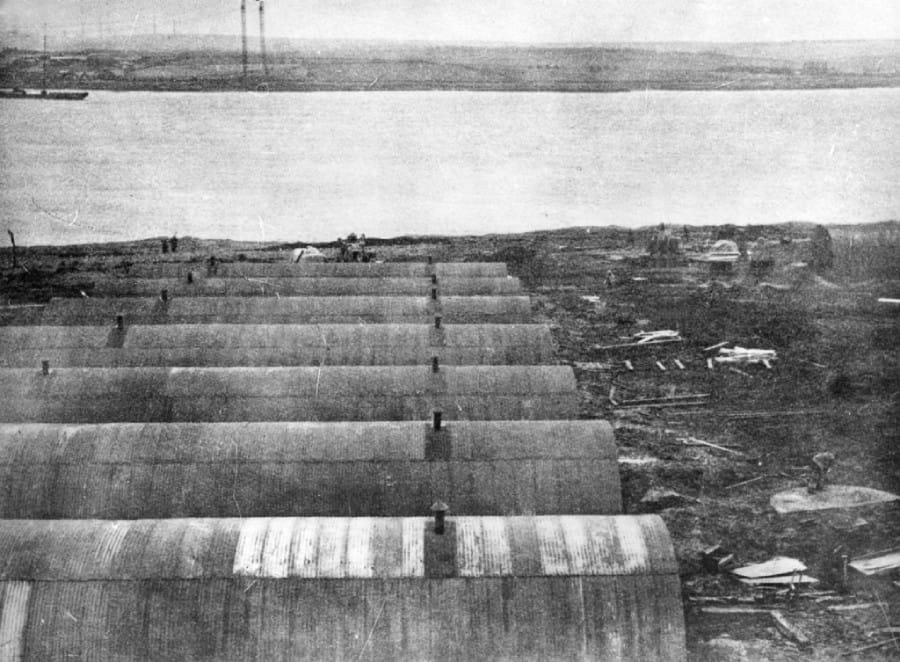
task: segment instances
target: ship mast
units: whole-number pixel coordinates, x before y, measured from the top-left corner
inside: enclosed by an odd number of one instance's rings
[[[241,0],[241,18],[242,40],[242,78],[244,90],[247,88],[248,51],[247,46],[246,6],[246,0]]]
[[[264,74],[267,78],[269,73],[266,57],[265,35],[264,18],[264,0],[258,0],[259,2],[260,41],[260,47]]]
[[[46,22],[44,25],[43,44],[42,67],[42,90],[46,91],[47,85],[46,81],[47,77],[47,45],[46,26]]]

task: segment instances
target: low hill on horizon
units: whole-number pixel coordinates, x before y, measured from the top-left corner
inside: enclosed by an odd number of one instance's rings
[[[900,70],[900,40],[793,41],[789,42],[619,42],[588,44],[526,44],[474,42],[462,43],[411,41],[316,40],[273,37],[267,39],[267,50],[273,58],[281,55],[338,56],[404,58],[409,56],[440,55],[451,60],[473,53],[504,59],[526,59],[559,57],[567,53],[643,53],[684,57],[688,55],[755,61],[761,65],[799,67],[810,61],[819,61],[844,70],[860,71],[866,69],[888,73]],[[241,35],[137,34],[133,35],[111,35],[104,38],[50,37],[48,48],[53,53],[80,51],[114,51],[147,54],[203,51],[240,54]],[[0,48],[24,51],[40,51],[41,36],[7,32],[0,35]],[[251,58],[258,58],[258,37],[252,34],[248,40]]]

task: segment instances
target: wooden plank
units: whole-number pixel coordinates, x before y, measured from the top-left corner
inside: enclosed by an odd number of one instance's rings
[[[812,643],[808,637],[792,624],[791,624],[780,610],[772,610],[771,616],[777,628],[783,635],[802,646],[807,646]]]

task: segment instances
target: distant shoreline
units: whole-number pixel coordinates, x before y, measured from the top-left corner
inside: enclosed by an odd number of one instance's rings
[[[249,53],[246,60],[231,47],[233,40],[172,40],[145,36],[118,44],[103,44],[49,53],[31,50],[0,49],[0,87],[43,88],[62,88],[127,91],[237,91],[265,86],[268,91],[456,91],[609,93],[642,90],[682,91],[844,89],[900,87],[900,42],[835,44],[723,45],[685,52],[672,45],[659,49],[635,47],[487,47],[416,44],[299,44],[272,49],[264,60],[259,52]]]
[[[773,91],[883,89],[900,87],[900,77],[891,76],[877,79],[867,78],[852,78],[836,80],[803,80],[737,81],[725,84],[706,81],[637,81],[622,84],[558,83],[539,85],[505,84],[498,82],[467,84],[444,82],[372,85],[345,83],[298,84],[292,81],[261,81],[245,87],[239,83],[216,81],[170,81],[152,84],[93,81],[87,84],[78,84],[71,81],[48,81],[47,90],[71,90],[126,92],[245,92],[251,93],[306,92],[421,92],[443,91],[454,92],[563,93],[611,94],[616,93],[655,91],[715,92],[732,91]],[[40,81],[16,82],[0,81],[0,88],[9,89],[19,87],[29,90],[42,89]]]

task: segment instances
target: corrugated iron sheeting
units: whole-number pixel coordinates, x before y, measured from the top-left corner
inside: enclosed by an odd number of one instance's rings
[[[25,424],[0,424],[0,465],[61,464],[138,464],[180,462],[206,463],[219,462],[333,462],[375,460],[425,460],[426,438],[432,435],[430,424],[423,422],[326,422],[240,423],[123,423],[93,425]],[[606,421],[457,421],[446,424],[441,433],[450,439],[450,458],[465,460],[537,459],[585,459],[616,460],[616,451],[612,428]]]
[[[528,323],[532,316],[529,297],[523,296],[442,296],[435,302],[429,297],[207,297],[175,298],[165,302],[158,298],[119,297],[115,298],[54,298],[43,310],[41,320],[43,325],[87,325],[114,326],[117,314],[123,314],[126,324],[204,324],[211,323],[238,324],[243,323],[264,324],[432,323],[435,313],[441,313],[446,324],[479,324],[490,323],[509,324]]]
[[[443,325],[440,330],[428,325],[406,324],[267,325],[257,324],[168,325],[128,325],[123,332],[96,326],[70,326],[0,327],[0,367],[39,367],[42,360],[49,360],[52,367],[251,366],[336,365],[424,365],[435,355],[445,365],[535,365],[554,362],[554,345],[547,325],[490,324],[486,325]]]
[[[518,422],[476,423],[452,422],[444,430],[449,449],[447,459],[436,460],[426,457],[426,437],[433,434],[425,423],[304,424],[242,423],[226,424],[0,425],[0,517],[15,519],[213,517],[315,515],[330,516],[413,516],[438,499],[452,503],[455,514],[498,515],[567,513],[614,514],[622,510],[614,442],[608,424],[601,422],[539,422],[534,425]],[[545,443],[546,438],[569,439],[571,445]]]
[[[146,464],[1,465],[0,517],[12,518],[59,519],[275,516],[412,516],[426,512],[429,505],[439,499],[452,503],[454,512],[466,515],[550,514],[559,511],[584,514],[614,514],[622,511],[617,467],[614,461],[581,460],[409,461],[366,461],[336,462],[222,462],[203,464],[189,462]],[[551,473],[557,481],[549,491],[538,484],[541,471]]]
[[[252,659],[373,660],[474,660],[533,661],[581,659],[618,661],[679,662],[685,661],[684,628],[677,576],[644,577],[554,577],[427,579],[412,581],[401,579],[306,580],[302,579],[52,582],[36,584],[32,590],[30,613],[24,632],[26,659],[55,662],[74,659],[121,660],[167,659],[242,662]]]
[[[28,615],[28,605],[31,588],[31,583],[19,581],[0,582],[0,660],[7,662],[18,662],[23,659],[24,649],[24,632]]]
[[[562,517],[534,518],[450,518],[445,536],[433,534],[430,518],[348,518],[92,521],[0,521],[0,598],[0,626],[21,640],[25,660],[91,659],[145,660],[154,656],[186,660],[307,659],[537,660],[578,659],[683,661],[685,657],[683,620],[676,561],[662,522],[656,517]],[[642,562],[621,556],[619,534],[626,528],[643,533]],[[430,555],[449,545],[450,576],[436,578]]]
[[[429,417],[432,410],[443,409],[446,419],[497,420],[574,418],[577,414],[577,397],[572,369],[560,366],[496,366],[444,367],[438,374],[425,367],[390,367],[258,368],[59,368],[46,375],[26,369],[0,369],[0,386],[6,397],[0,401],[0,422],[94,423],[115,422],[366,420],[420,420]]]
[[[418,262],[399,263],[292,263],[282,261],[266,263],[256,262],[243,262],[219,263],[216,277],[308,277],[391,278],[395,277],[422,278],[435,274],[439,277],[478,278],[507,276],[507,265],[502,262],[478,263],[436,263],[432,265]],[[128,270],[127,275],[142,278],[186,278],[188,271],[204,275],[207,271],[207,265],[199,263],[190,264],[167,262],[160,262],[155,264],[135,264]]]
[[[297,518],[86,520],[0,520],[0,549],[4,562],[0,569],[0,581],[64,581],[247,577],[301,577],[315,579],[426,577],[434,575],[426,547],[452,546],[452,577],[510,576],[635,576],[677,573],[677,566],[665,526],[658,516],[600,516],[552,515],[529,517],[448,517],[448,524],[457,534],[442,536],[433,532],[430,517],[394,518],[313,517]]]
[[[124,394],[120,397],[103,400],[87,397],[58,401],[51,398],[40,400],[8,400],[0,403],[0,419],[9,422],[89,423],[135,422],[242,421],[387,421],[420,420],[436,409],[443,410],[445,420],[521,420],[568,419],[578,415],[578,403],[574,394],[548,394],[532,397],[485,395],[454,395],[434,394],[418,396],[337,396],[315,399],[292,396],[170,398],[166,396],[154,399],[143,395]]]
[[[195,277],[190,283],[184,278],[149,278],[117,277],[102,273],[78,272],[77,283],[92,282],[94,286],[91,292],[93,296],[158,296],[164,288],[171,297],[231,296],[430,296],[433,285],[431,278],[390,278],[306,277],[297,278],[273,277],[239,278]],[[450,277],[438,278],[436,285],[442,295],[470,296],[475,295],[508,295],[521,293],[521,282],[516,278],[506,276],[497,278],[468,278]]]

